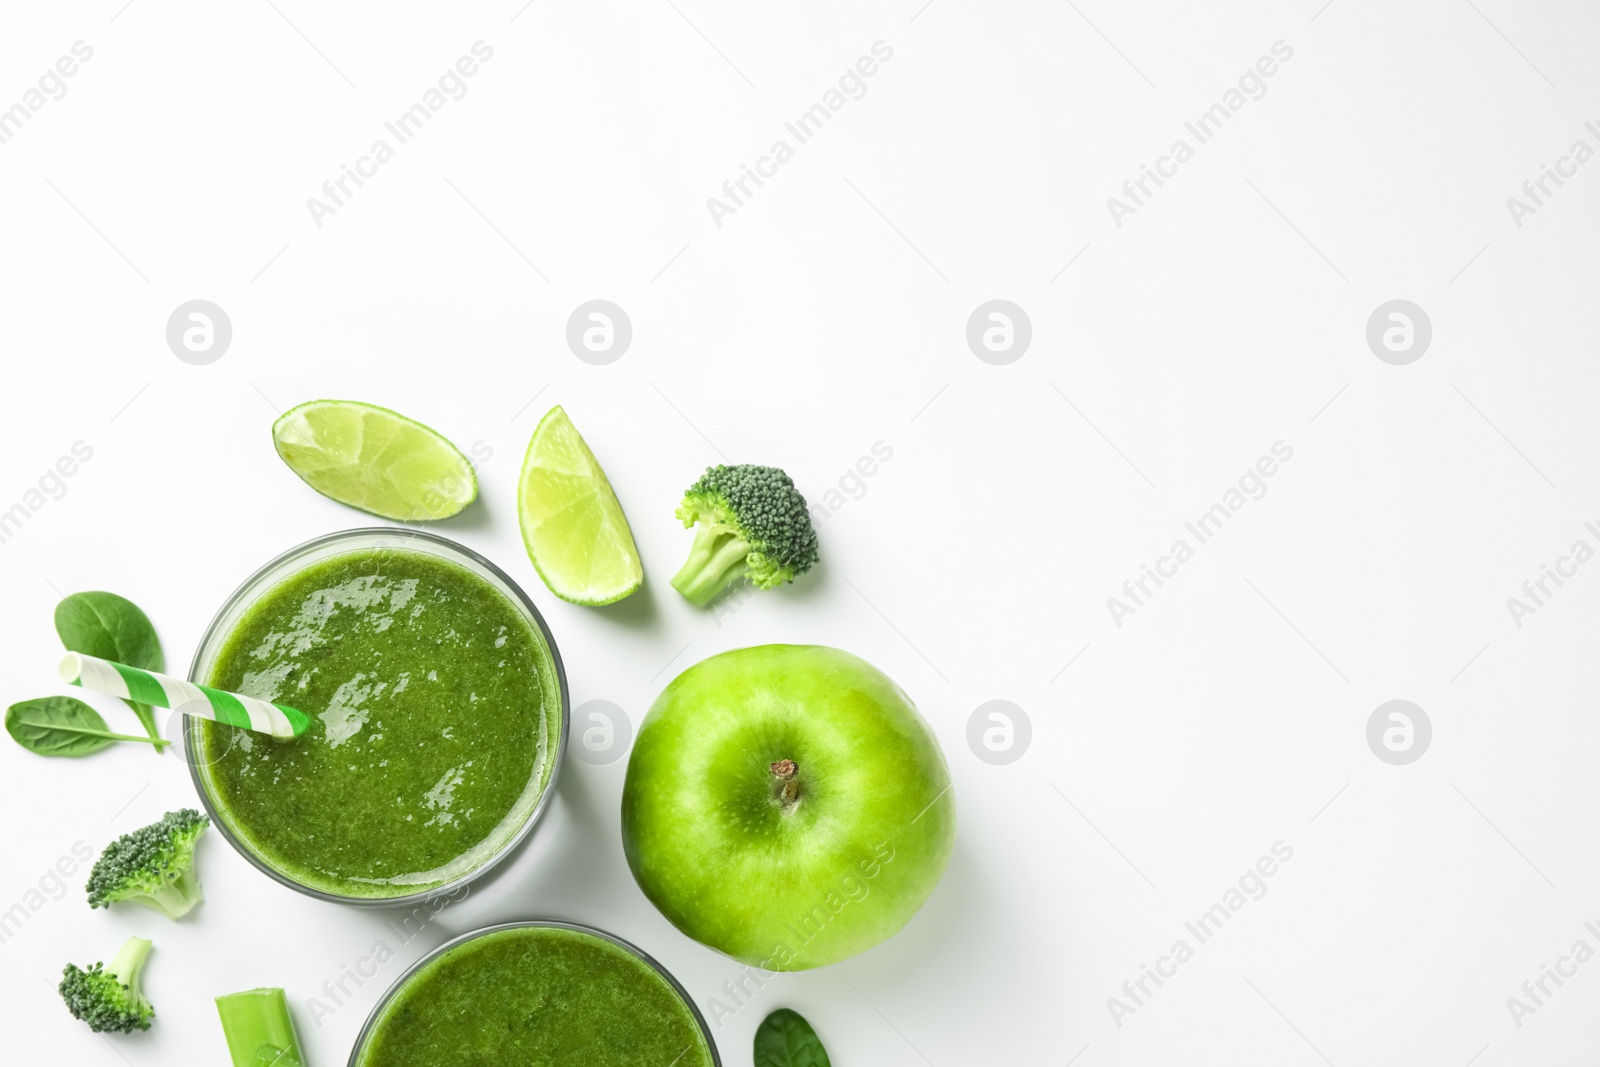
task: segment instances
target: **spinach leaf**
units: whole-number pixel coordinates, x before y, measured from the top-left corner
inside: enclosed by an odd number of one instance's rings
[[[769,1015],[756,1030],[754,1041],[754,1067],[831,1067],[831,1061],[812,1027],[801,1015],[787,1008],[780,1008]]]
[[[71,697],[54,696],[19,702],[8,707],[5,717],[5,728],[16,742],[31,751],[44,756],[79,757],[97,752],[119,741],[152,743],[149,738],[112,733],[102,717],[86,703]]]
[[[92,591],[69,595],[56,606],[54,617],[56,630],[67,650],[155,672],[164,671],[164,660],[158,636],[145,613],[130,601],[110,592]],[[150,706],[129,700],[127,704],[135,712],[149,737],[158,742],[157,751],[164,747]]]

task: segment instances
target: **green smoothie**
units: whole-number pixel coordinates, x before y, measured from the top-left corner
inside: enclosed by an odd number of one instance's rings
[[[498,930],[467,940],[435,957],[405,983],[382,1009],[358,1058],[358,1067],[500,1067],[710,1067],[715,1061],[695,1015],[673,987],[651,966],[608,940],[581,931],[527,925]]]
[[[248,606],[220,646],[205,683],[293,707],[311,715],[311,726],[300,739],[280,740],[213,722],[198,723],[202,777],[221,821],[258,858],[296,883],[342,897],[385,898],[424,892],[479,868],[513,839],[532,813],[554,769],[562,725],[559,680],[551,651],[523,611],[487,579],[450,560],[417,550],[358,549],[310,564],[273,585]]]

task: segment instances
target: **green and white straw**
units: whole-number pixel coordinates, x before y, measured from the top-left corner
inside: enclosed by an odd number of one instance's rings
[[[77,653],[70,653],[62,661],[59,671],[62,681],[95,691],[145,704],[178,710],[183,713],[282,738],[294,738],[304,733],[309,724],[309,717],[301,711],[248,696],[221,691],[180,679]]]

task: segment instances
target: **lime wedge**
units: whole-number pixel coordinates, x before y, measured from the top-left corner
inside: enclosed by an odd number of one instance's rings
[[[643,581],[642,565],[626,517],[599,463],[560,405],[545,414],[531,440],[519,478],[518,503],[522,535],[533,565],[549,589],[558,597],[576,604],[601,605],[618,601],[639,589]]]
[[[477,477],[471,464],[455,446],[431,428],[384,408],[354,401],[316,400],[297,406],[281,416],[273,426],[273,440],[279,456],[304,481],[323,495],[345,504],[396,521],[441,520],[457,514],[477,497]]]

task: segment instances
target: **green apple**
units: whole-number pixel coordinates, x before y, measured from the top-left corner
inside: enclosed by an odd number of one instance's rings
[[[790,971],[830,964],[864,951],[899,931],[932,893],[947,863],[955,836],[955,811],[948,766],[935,736],[904,692],[884,674],[853,654],[822,646],[766,645],[722,653],[686,669],[663,690],[641,725],[628,764],[622,799],[622,834],[627,861],[644,894],[686,935],[741,961],[772,971]]]

